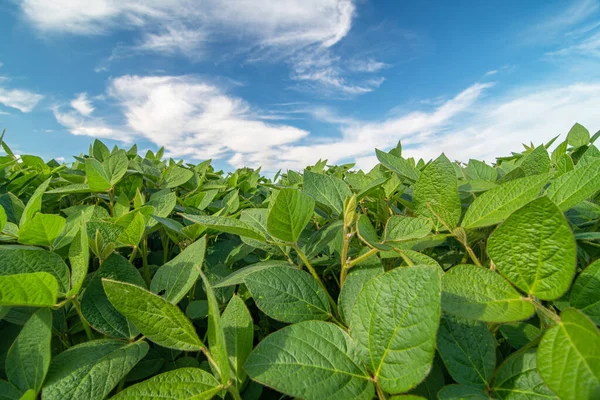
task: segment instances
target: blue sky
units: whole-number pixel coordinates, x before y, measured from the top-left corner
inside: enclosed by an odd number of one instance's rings
[[[6,0],[0,3],[0,127],[7,127],[6,141],[19,152],[66,159],[85,151],[94,138],[125,146],[135,143],[142,149],[166,148],[166,155],[191,161],[212,158],[220,168],[262,165],[265,172],[286,168],[299,169],[322,158],[334,163],[353,162],[365,170],[375,165],[374,148],[388,149],[401,139],[407,155],[431,159],[443,151],[453,159],[483,158],[487,160],[519,150],[523,142],[541,143],[566,132],[578,120],[593,133],[600,128],[600,0],[550,1],[430,1],[408,2],[391,0],[106,0]]]

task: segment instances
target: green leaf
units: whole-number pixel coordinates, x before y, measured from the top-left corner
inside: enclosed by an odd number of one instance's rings
[[[443,154],[427,166],[413,186],[413,200],[415,212],[423,216],[433,219],[437,231],[446,225],[451,229],[457,226],[461,216],[462,208],[458,193],[458,183],[455,171],[453,165],[446,156]],[[439,220],[440,218],[445,222],[443,223]]]
[[[402,158],[376,149],[376,156],[377,158],[383,166],[402,177],[414,182],[419,178],[420,172],[409,163],[409,162]]]
[[[73,296],[79,292],[87,275],[89,264],[89,245],[88,241],[86,220],[84,215],[82,213],[80,230],[71,244],[69,251],[69,259],[71,267],[71,290],[68,291],[67,296]]]
[[[144,342],[127,343],[116,340],[96,340],[74,346],[55,357],[52,361],[42,392],[42,399],[47,400],[76,400],[85,398],[87,400],[100,400],[105,398],[119,382],[146,354],[149,348],[148,344]]]
[[[379,244],[380,240],[375,229],[371,223],[369,218],[366,214],[361,214],[356,224],[356,232],[359,238],[366,244],[370,247],[379,249],[384,251],[391,250],[390,246],[380,243]]]
[[[275,241],[268,232],[267,227],[267,218],[268,210],[264,208],[254,208],[250,209],[243,209],[240,215],[240,221],[241,221],[249,225],[264,236],[268,241]],[[272,253],[278,251],[277,246],[243,236],[241,236],[241,240],[248,245]]]
[[[207,300],[194,300],[189,302],[186,308],[185,314],[192,320],[202,319],[208,317],[208,304]]]
[[[556,165],[556,172],[555,177],[557,177],[561,176],[570,171],[574,170],[574,165],[572,160],[570,156],[566,154],[563,154],[559,159]]]
[[[313,198],[317,202],[326,206],[334,212],[334,214],[338,216],[342,214],[344,201],[347,197],[352,195],[352,193],[344,181],[331,175],[320,174],[311,172],[309,170],[305,170],[304,175],[304,192]]]
[[[49,178],[39,186],[38,186],[30,198],[21,215],[19,223],[21,227],[31,220],[35,214],[41,210],[42,201],[42,197],[48,186],[52,178]]]
[[[187,294],[199,277],[198,268],[203,265],[206,248],[206,237],[203,237],[190,245],[174,258],[159,268],[154,275],[150,286],[150,290],[155,293],[165,293],[160,295],[175,305]]]
[[[253,239],[263,242],[267,241],[266,240],[263,234],[255,228],[240,220],[229,217],[196,215],[186,214],[181,214],[182,217],[194,223],[200,224],[208,228],[214,229],[219,231],[247,237]]]
[[[360,293],[366,284],[371,280],[384,273],[384,269],[381,265],[378,264],[362,268],[358,267],[352,268],[348,274],[340,292],[338,299],[338,309],[340,316],[345,322],[349,322],[352,311]]]
[[[2,205],[0,205],[0,231],[1,233],[3,229],[7,222],[8,222],[6,213]]]
[[[104,143],[97,139],[95,139],[93,143],[92,148],[91,155],[101,162],[107,159],[110,155],[110,151],[106,145]]]
[[[416,387],[409,392],[415,395],[419,395],[428,399],[437,399],[437,394],[445,384],[445,369],[441,366],[441,362],[439,358],[435,358],[430,371],[426,378]]]
[[[217,380],[209,373],[199,368],[180,368],[173,371],[162,373],[130,387],[112,397],[111,400],[137,400],[141,399],[148,400],[160,400],[164,399],[179,400],[207,400],[212,398],[220,392],[222,388]]]
[[[509,322],[523,320],[531,316],[535,310],[533,305],[522,298],[520,294],[503,278],[499,274],[484,268],[471,265],[458,265],[446,272],[442,279],[442,306],[445,312],[466,318],[490,322]]]
[[[111,254],[103,263],[90,281],[81,301],[81,311],[84,317],[91,326],[98,331],[111,337],[118,338],[131,339],[138,335],[139,333],[135,326],[112,305],[104,291],[102,283],[102,278],[108,278],[141,286],[146,285],[139,271],[122,256],[118,254]]]
[[[289,395],[309,400],[371,400],[374,395],[374,386],[367,372],[355,358],[352,340],[344,331],[335,325],[320,321],[306,321],[285,327],[267,336],[251,353],[244,367],[250,377],[254,380]]]
[[[270,260],[272,261],[265,261],[250,265],[239,269],[224,278],[213,285],[213,288],[221,288],[225,287],[238,285],[243,284],[246,277],[254,272],[270,268],[277,267],[298,268],[285,261]]]
[[[570,302],[571,306],[575,307],[585,314],[597,324],[595,325],[600,325],[600,260],[596,260],[580,273],[573,286],[570,292]]]
[[[562,399],[595,399],[600,397],[600,363],[598,357],[600,353],[600,334],[596,326],[582,313],[569,307],[561,313],[561,323],[549,329],[544,335],[537,350],[538,369],[545,383]]]
[[[529,399],[533,400],[552,399],[559,399],[548,387],[544,382],[538,371],[536,363],[536,349],[530,349],[524,352],[517,352],[508,357],[500,366],[496,372],[494,383],[494,394],[499,399]]]
[[[484,162],[473,159],[470,159],[467,166],[464,170],[468,179],[473,180],[477,180],[493,182],[497,180],[498,175],[498,171],[493,167],[489,165]]]
[[[393,215],[388,220],[385,227],[385,233],[384,240],[386,243],[393,242],[400,242],[415,239],[419,239],[424,237],[431,233],[432,227],[431,221],[425,218],[419,217],[409,217],[398,215]]]
[[[204,348],[193,326],[180,309],[166,300],[144,289],[134,285],[103,278],[102,283],[109,300],[116,309],[134,324],[139,331],[150,340],[161,346],[184,351],[199,351]]]
[[[295,189],[286,188],[279,191],[274,200],[267,216],[267,228],[270,234],[276,238],[289,243],[295,243],[306,226],[314,214],[314,200],[309,196]]]
[[[519,166],[526,176],[530,176],[548,173],[550,169],[550,158],[547,150],[544,145],[540,145],[534,149],[531,153],[527,154],[522,160]]]
[[[0,276],[0,306],[16,306],[39,307],[52,307],[56,303],[58,291],[58,284],[55,277],[45,272],[37,272],[33,273],[29,273]]]
[[[88,193],[92,191],[89,186],[90,185],[83,183],[78,184],[72,184],[60,187],[48,191],[45,193],[52,194],[61,194],[82,193]]]
[[[443,387],[438,393],[437,400],[491,400],[484,392],[479,389],[469,387],[461,385],[453,384]]]
[[[197,267],[204,284],[204,288],[208,302],[208,331],[207,333],[210,352],[214,359],[222,384],[227,385],[230,380],[230,369],[228,351],[221,319],[219,304],[209,281],[199,267]]]
[[[437,349],[449,373],[456,382],[466,386],[484,389],[490,385],[496,362],[496,346],[494,338],[485,323],[478,321],[464,319],[445,314],[441,320],[437,340]]]
[[[506,219],[512,213],[537,197],[550,178],[549,174],[526,177],[509,181],[496,188],[490,190],[477,197],[468,209],[461,224],[465,228],[470,229],[484,227],[494,225],[499,223]]]
[[[553,202],[546,197],[541,197],[529,203],[515,212],[489,236],[487,251],[499,272],[517,287],[527,293],[544,300],[551,300],[560,297],[569,287],[575,273],[576,263],[576,246],[574,237],[568,223],[563,214]]]
[[[309,320],[324,320],[330,318],[330,308],[326,294],[308,272],[288,267],[272,267],[254,272],[244,278],[244,282],[252,295],[258,308],[270,317],[280,321],[291,323]]]
[[[176,165],[172,165],[164,171],[163,180],[163,184],[165,188],[174,188],[182,185],[188,181],[193,177],[194,173],[190,170],[180,167]]]
[[[6,374],[9,380],[12,384],[23,392],[32,389],[37,393],[41,388],[50,364],[51,352],[52,322],[52,312],[46,308],[42,308],[33,314],[23,327],[17,338],[10,348],[7,355],[6,362]]]
[[[499,327],[499,331],[509,344],[516,349],[520,349],[539,337],[541,334],[541,330],[537,327],[529,323],[523,322],[514,323],[504,324]]]
[[[359,347],[360,352],[383,390],[389,393],[401,393],[414,387],[429,374],[435,351],[435,339],[440,317],[440,294],[441,290],[439,269],[429,266],[416,266],[409,268],[397,268],[368,282],[361,292],[353,308],[350,323],[350,330]]]
[[[253,321],[250,313],[243,300],[239,296],[233,295],[221,317],[221,323],[225,338],[227,353],[229,357],[230,367],[236,378],[235,384],[239,391],[246,379],[247,374],[243,367],[245,362],[253,348],[254,328]]]
[[[55,240],[60,234],[65,224],[65,219],[58,215],[36,213],[33,218],[19,228],[19,242],[27,245],[48,246],[52,246]]]
[[[86,158],[85,163],[85,171],[89,188],[93,192],[103,192],[108,190],[111,188],[110,177],[106,171],[103,165],[98,160],[91,158]]]
[[[118,236],[118,242],[134,247],[137,246],[143,237],[145,229],[145,219],[143,215],[139,212],[135,212],[132,220],[131,221]]]
[[[567,141],[569,145],[575,147],[579,147],[584,146],[588,144],[590,140],[590,134],[588,130],[583,126],[578,123],[575,123],[568,133],[567,137]]]
[[[110,183],[111,187],[118,183],[127,171],[128,163],[128,158],[126,152],[123,150],[119,150],[110,155],[110,156],[103,164]]]
[[[8,382],[0,379],[0,400],[19,400],[22,394],[22,392]]]
[[[562,211],[566,211],[587,199],[591,197],[600,190],[600,159],[583,167],[575,169],[560,176],[550,184],[547,190],[547,195]]]

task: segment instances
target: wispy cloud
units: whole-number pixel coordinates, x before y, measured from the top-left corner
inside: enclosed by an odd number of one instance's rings
[[[79,93],[77,97],[70,102],[71,107],[84,116],[88,116],[94,111],[94,107],[92,105],[91,100],[87,97],[87,93]]]
[[[39,102],[43,99],[43,95],[31,91],[20,89],[11,89],[0,87],[0,104],[12,108],[14,108],[24,113],[31,112]]]

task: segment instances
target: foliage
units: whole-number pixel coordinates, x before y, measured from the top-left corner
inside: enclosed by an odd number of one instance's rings
[[[301,172],[287,171],[268,178],[247,167],[230,173],[215,170],[209,160],[196,165],[163,158],[163,149],[140,156],[136,147],[111,150],[98,140],[70,165],[29,155],[16,156],[4,142],[0,158],[0,399],[207,399],[211,398],[396,399],[600,399],[600,152],[593,144],[597,137],[578,124],[550,154],[552,142],[497,159],[493,165],[481,161],[453,162],[444,155],[430,162],[403,157],[400,144],[389,152],[375,150],[380,163],[368,172],[352,170],[353,165],[329,166],[323,160]]]

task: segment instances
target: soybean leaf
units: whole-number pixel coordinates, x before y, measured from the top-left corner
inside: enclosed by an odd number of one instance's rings
[[[94,275],[83,295],[81,302],[81,311],[84,317],[91,326],[98,331],[111,337],[117,338],[132,339],[140,333],[135,326],[112,305],[104,291],[102,283],[102,278],[108,278],[141,286],[146,285],[139,271],[122,256],[118,254],[112,254],[104,261],[98,270]]]
[[[544,174],[537,176],[533,176],[517,179],[507,182],[496,188],[490,190],[477,197],[468,209],[460,226],[470,229],[484,227],[494,225],[503,221],[512,213],[537,197],[550,178],[550,174]]]
[[[275,241],[268,232],[267,227],[267,218],[268,210],[264,208],[257,209],[255,208],[249,209],[242,210],[239,220],[249,225],[259,232],[270,241]],[[250,246],[264,250],[272,253],[277,251],[277,246],[243,236],[240,237],[242,241]]]
[[[185,314],[192,320],[202,319],[208,317],[208,304],[207,300],[193,300],[187,305]]]
[[[568,133],[567,137],[567,141],[569,145],[575,147],[579,147],[584,146],[588,144],[590,140],[590,133],[585,127],[578,123],[575,123]]]
[[[479,321],[469,320],[449,315],[444,315],[441,320],[437,340],[437,349],[452,378],[458,383],[466,386],[484,389],[490,385],[492,376],[496,363],[496,350],[495,341],[486,324]]]
[[[459,265],[452,268],[444,274],[442,281],[442,306],[445,312],[466,318],[490,322],[508,322],[526,319],[532,315],[535,310],[532,304],[526,301],[506,280],[496,273],[487,269],[471,265]]]
[[[32,219],[35,214],[41,210],[42,201],[42,197],[48,186],[52,178],[49,178],[39,186],[38,186],[30,198],[23,210],[20,219],[19,226],[22,226]]]
[[[289,395],[309,400],[342,400],[346,399],[369,400],[374,396],[374,387],[368,373],[355,357],[352,340],[342,329],[330,323],[319,321],[305,321],[285,327],[271,334],[258,344],[246,361],[244,368],[252,379]]]
[[[132,214],[134,215],[133,219],[132,219],[118,236],[117,241],[121,243],[129,246],[136,247],[139,243],[143,237],[145,229],[145,219],[143,215],[139,211]]]
[[[163,179],[164,187],[169,188],[174,188],[182,185],[188,181],[193,177],[194,173],[190,170],[180,167],[176,165],[172,165],[164,171]]]
[[[60,234],[65,224],[65,219],[58,215],[37,213],[27,223],[23,224],[19,230],[19,242],[27,245],[48,246],[52,246],[55,240]]]
[[[493,182],[496,181],[498,174],[497,170],[493,167],[489,165],[484,162],[473,159],[470,159],[467,166],[464,170],[468,179],[473,180],[477,180]]]
[[[45,272],[29,273],[0,276],[0,306],[16,306],[39,307],[52,307],[56,303],[58,290],[58,284],[55,277]]]
[[[0,276],[21,273],[46,272],[52,274],[57,280],[60,293],[66,293],[69,287],[69,269],[62,259],[58,254],[34,247],[9,245],[7,246],[0,246],[0,258],[3,262],[0,262]]]
[[[596,260],[580,273],[570,292],[570,304],[585,314],[597,324],[595,325],[600,325],[600,260]]]
[[[69,248],[69,259],[71,267],[71,289],[68,291],[67,296],[71,296],[77,294],[81,288],[88,272],[89,262],[89,245],[88,241],[86,220],[84,215],[82,213],[80,230],[71,244]]]
[[[509,344],[516,349],[520,349],[534,340],[541,336],[541,331],[537,326],[524,322],[514,323],[504,324],[499,327],[499,331]]]
[[[425,398],[430,399],[437,399],[437,394],[445,384],[444,370],[441,365],[441,361],[436,357],[433,362],[432,367],[429,373],[425,379],[416,387],[409,392],[412,394],[419,395]]]
[[[547,195],[562,211],[566,211],[585,200],[591,197],[600,190],[600,160],[596,160],[585,166],[565,173],[554,180],[547,190]]]
[[[353,308],[350,323],[350,330],[358,345],[359,350],[383,390],[389,393],[401,393],[412,388],[425,378],[431,367],[435,351],[435,335],[438,328],[440,316],[440,274],[437,268],[429,266],[417,266],[409,268],[398,268],[369,281],[362,290]]]
[[[246,223],[236,219],[218,216],[206,216],[200,215],[182,214],[182,217],[194,223],[200,224],[208,228],[214,229],[219,231],[247,237],[253,239],[263,242],[267,241],[266,240],[263,234],[259,231]]]
[[[414,182],[418,180],[420,174],[418,170],[412,166],[409,162],[402,158],[389,153],[386,153],[377,149],[376,150],[376,156],[380,163],[388,169],[394,172],[402,177]]]
[[[600,365],[598,358],[600,351],[600,334],[597,327],[582,313],[572,308],[568,308],[561,313],[561,322],[544,333],[537,352],[537,368],[545,383],[562,399],[593,399],[600,397]]]
[[[0,231],[1,233],[4,228],[4,227],[8,221],[6,213],[3,206],[1,204],[0,206]]]
[[[530,349],[526,351],[514,353],[505,360],[496,372],[494,383],[494,393],[497,398],[502,399],[513,399],[517,398],[536,399],[559,399],[548,387],[544,382],[537,369],[536,354],[536,349]]]
[[[243,284],[246,277],[254,272],[274,267],[281,267],[296,268],[287,261],[281,261],[273,260],[271,261],[265,261],[254,264],[247,266],[235,271],[213,285],[213,288],[219,288]]]
[[[531,153],[527,154],[522,160],[519,166],[526,176],[538,175],[548,173],[550,169],[550,158],[548,154],[547,150],[544,145],[540,145],[534,149]]]
[[[159,268],[154,275],[150,286],[150,290],[155,293],[164,293],[160,295],[175,305],[187,294],[199,277],[198,268],[203,265],[206,248],[206,237],[203,237],[187,247],[177,256]]]
[[[187,400],[196,400],[211,399],[222,390],[222,387],[216,379],[209,373],[199,368],[180,368],[173,371],[162,373],[135,385],[129,387],[111,398],[113,400],[137,400],[141,399],[150,400],[156,399]]]
[[[385,227],[385,234],[384,239],[386,243],[391,242],[398,242],[422,238],[428,235],[431,231],[432,225],[430,220],[420,217],[409,217],[398,215],[394,215],[389,218]]]
[[[239,391],[246,380],[247,374],[243,367],[244,364],[253,347],[254,327],[252,318],[249,311],[244,302],[239,296],[233,295],[221,317],[221,322],[231,369],[235,376],[235,384]]]
[[[55,357],[52,361],[42,392],[42,397],[46,400],[75,400],[83,398],[91,400],[100,400],[106,397],[119,382],[146,354],[149,348],[148,344],[142,341],[128,344],[117,340],[95,340],[74,346]]]
[[[106,171],[102,163],[95,159],[91,158],[87,158],[85,161],[85,170],[87,179],[87,183],[89,188],[92,192],[103,192],[108,190],[111,188],[110,177]]]
[[[451,229],[458,225],[461,215],[462,209],[458,193],[458,183],[455,171],[453,165],[446,156],[443,154],[427,166],[413,186],[413,196],[414,208],[417,213],[426,217],[432,218],[438,231],[444,225]]]
[[[560,297],[570,286],[575,272],[576,264],[576,246],[573,234],[563,214],[553,202],[546,197],[541,197],[529,203],[512,214],[488,239],[488,254],[495,264],[499,272],[520,289],[529,294],[544,300],[551,300]]]
[[[330,318],[330,308],[326,294],[308,272],[292,268],[276,266],[254,272],[244,278],[244,282],[252,295],[258,308],[270,317],[280,321],[291,323],[309,320],[324,320]]]
[[[0,400],[17,400],[21,398],[22,392],[14,386],[8,382],[0,379]]]
[[[267,228],[270,234],[276,238],[285,242],[291,243],[295,243],[306,226],[314,214],[314,200],[309,196],[295,189],[286,188],[279,191],[274,200],[267,216]]]
[[[391,250],[390,246],[380,243],[379,244],[380,240],[375,229],[371,223],[369,218],[366,214],[361,214],[358,220],[356,225],[356,229],[358,237],[370,247],[385,251],[387,250]]]
[[[438,393],[437,400],[490,400],[490,397],[486,395],[483,391],[479,389],[456,384],[452,384],[444,387]]]
[[[204,348],[193,326],[177,306],[170,303],[166,300],[144,289],[134,285],[103,278],[102,282],[109,301],[117,310],[133,323],[138,330],[150,340],[161,346],[182,351],[198,351]]]
[[[104,162],[105,170],[109,180],[111,187],[118,183],[125,174],[127,172],[128,160],[125,150],[118,150],[111,154]]]
[[[304,175],[304,192],[312,197],[317,202],[326,206],[333,211],[335,215],[342,215],[344,200],[352,194],[346,183],[342,180],[333,176],[329,175],[315,173],[305,170]]]
[[[25,392],[30,389],[34,389],[34,394],[38,392],[41,388],[50,364],[51,352],[52,320],[52,312],[46,308],[42,308],[33,314],[23,327],[17,338],[10,348],[7,355],[6,362],[6,374],[10,382],[21,391]]]
[[[362,268],[356,267],[350,270],[343,285],[338,298],[338,309],[340,316],[345,322],[349,322],[352,310],[360,293],[366,284],[371,280],[384,273],[383,267],[379,264],[375,264],[375,265]]]

